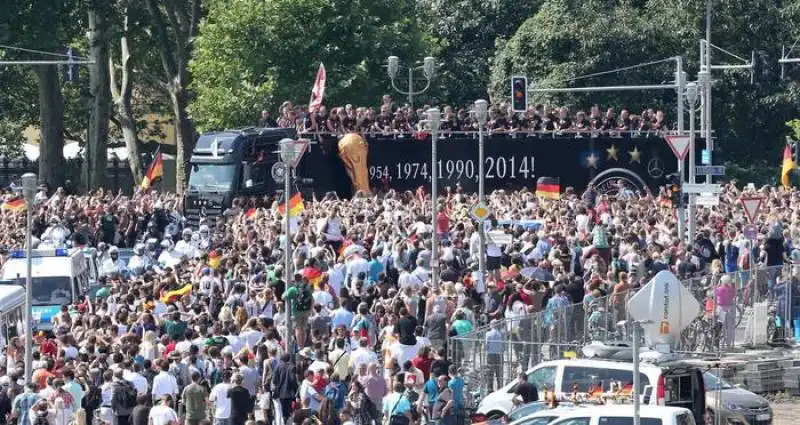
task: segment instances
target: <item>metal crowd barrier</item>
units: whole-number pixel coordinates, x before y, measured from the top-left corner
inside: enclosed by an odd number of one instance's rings
[[[468,334],[448,339],[448,354],[453,363],[461,367],[469,382],[479,383],[481,397],[511,381],[521,371],[527,370],[542,361],[583,356],[581,348],[590,342],[619,343],[632,343],[632,334],[625,305],[636,290],[582,301],[563,307],[548,309],[518,317],[509,317],[497,322],[477,328]],[[682,284],[689,290],[701,306],[701,314],[683,331],[677,351],[713,356],[773,345],[792,344],[800,339],[800,290],[800,265],[788,265],[713,275],[683,280]],[[733,294],[733,304],[719,304],[717,294],[724,296],[724,291],[715,290],[722,284],[729,285]]]

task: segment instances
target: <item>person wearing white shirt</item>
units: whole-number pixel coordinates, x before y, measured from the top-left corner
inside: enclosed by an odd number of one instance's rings
[[[368,338],[361,338],[359,341],[359,347],[350,354],[350,368],[353,373],[358,370],[359,366],[362,364],[378,363],[378,358],[376,353],[368,348]]]
[[[326,309],[333,304],[334,300],[332,296],[328,291],[327,286],[323,284],[319,286],[321,287],[312,293],[312,297],[314,300],[315,304],[319,305]]]
[[[228,394],[229,390],[232,388],[230,381],[232,375],[229,370],[223,371],[222,382],[214,386],[212,389],[208,400],[214,405],[214,413],[215,425],[230,425],[231,409],[231,401]]]
[[[340,302],[340,307],[336,309],[331,312],[331,332],[333,333],[340,326],[344,326],[348,333],[351,329],[350,326],[354,316],[354,313],[350,311],[345,307],[345,303]]]
[[[178,395],[179,391],[176,378],[169,373],[169,363],[166,361],[162,361],[160,365],[161,370],[153,379],[152,397],[154,401],[160,400],[163,396],[168,394],[174,397]]]
[[[232,352],[235,354],[239,353],[244,345],[242,338],[238,334],[237,326],[233,325],[229,329],[229,334],[224,337],[229,341],[229,346]]]
[[[341,263],[336,263],[328,272],[328,284],[334,291],[338,295],[340,292],[345,279],[345,266]]]
[[[148,384],[147,379],[140,374],[142,368],[139,363],[134,363],[134,371],[126,370],[123,371],[123,379],[131,383],[136,390],[139,395],[147,394],[148,390]]]
[[[400,274],[398,278],[398,284],[401,290],[403,290],[408,287],[410,287],[415,291],[419,289],[423,285],[424,281],[420,279],[418,275],[410,273],[409,271],[403,270]]]
[[[169,425],[178,422],[178,416],[174,409],[169,406],[172,401],[172,397],[168,394],[162,397],[160,403],[151,408],[148,417],[148,425]]]
[[[264,335],[258,328],[258,319],[254,318],[250,318],[244,329],[240,332],[239,337],[241,339],[251,352],[255,353],[257,344],[260,342]]]
[[[351,285],[354,283],[359,274],[363,272],[365,276],[369,274],[369,263],[365,259],[358,255],[356,255],[347,262],[346,269],[346,284]]]

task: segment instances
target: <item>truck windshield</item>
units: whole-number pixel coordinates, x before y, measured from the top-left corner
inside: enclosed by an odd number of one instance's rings
[[[229,190],[234,180],[235,174],[235,164],[203,164],[193,163],[188,184],[188,189],[193,191],[214,190]]]
[[[71,304],[72,300],[72,296],[71,281],[70,277],[64,276],[52,276],[48,277],[34,277],[32,284],[32,302],[34,306],[57,305]]]

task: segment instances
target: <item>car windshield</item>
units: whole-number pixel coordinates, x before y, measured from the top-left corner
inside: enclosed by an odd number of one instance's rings
[[[36,306],[61,305],[72,303],[71,279],[66,276],[59,276],[57,277],[37,277],[33,278],[32,293],[32,303]]]
[[[202,164],[194,163],[192,166],[188,184],[190,190],[202,191],[205,190],[229,190],[234,180],[235,174],[235,164]]]
[[[728,383],[714,374],[710,372],[705,372],[703,376],[704,383],[706,391],[711,391],[721,389],[731,389],[735,387]]]

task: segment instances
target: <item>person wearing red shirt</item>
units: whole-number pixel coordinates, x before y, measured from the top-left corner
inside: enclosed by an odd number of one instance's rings
[[[413,357],[411,361],[413,366],[421,371],[426,381],[428,380],[430,373],[431,365],[433,361],[431,354],[431,347],[426,345],[422,347],[415,357]]]
[[[449,233],[450,221],[449,217],[447,215],[444,211],[439,211],[438,216],[437,214],[436,230],[439,236],[443,238]]]

